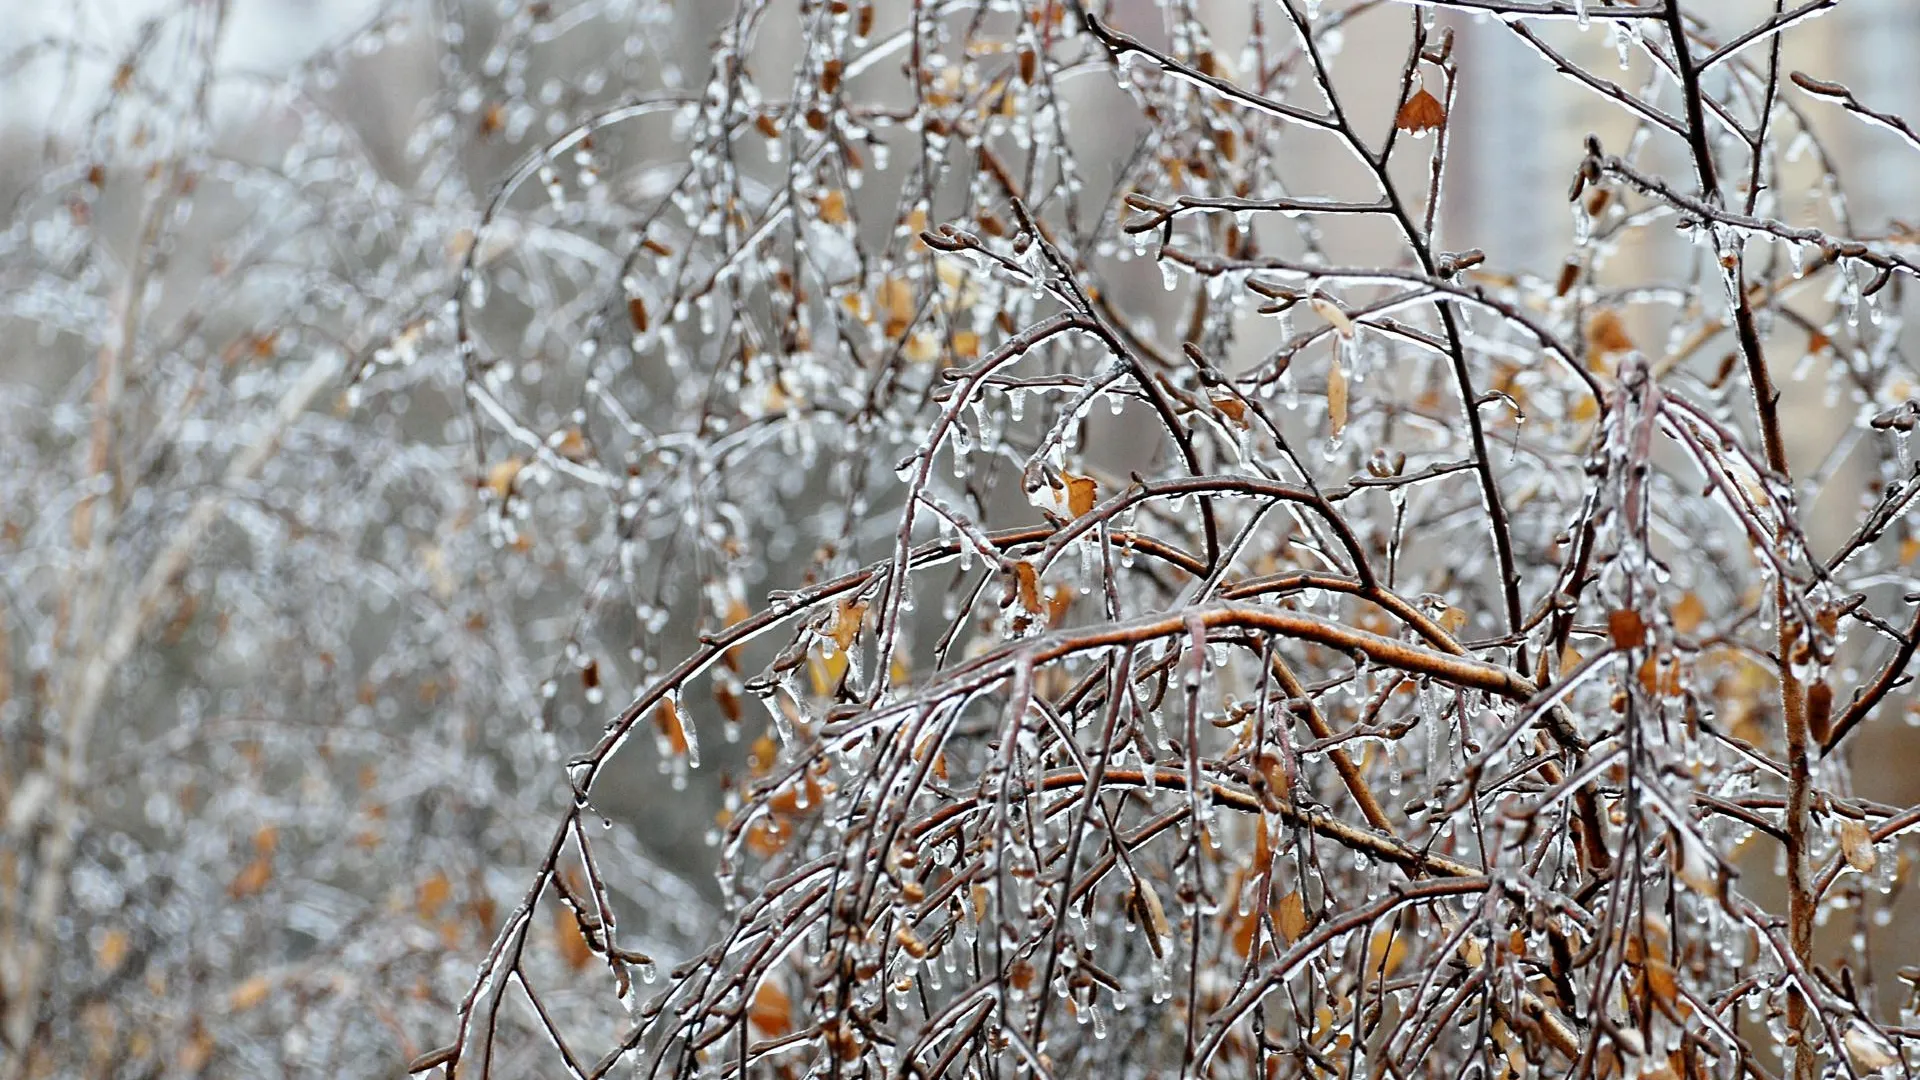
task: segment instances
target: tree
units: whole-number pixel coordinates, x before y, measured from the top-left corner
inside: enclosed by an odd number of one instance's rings
[[[104,108],[25,200],[2,267],[29,283],[7,318],[36,322],[76,376],[9,384],[10,604],[21,686],[8,701],[8,1046],[22,1076],[145,1052],[133,1068],[390,1071],[395,1043],[439,1075],[1465,1075],[1861,1076],[1910,1068],[1920,981],[1891,928],[1920,817],[1855,777],[1859,746],[1894,746],[1919,629],[1915,370],[1900,337],[1920,236],[1856,220],[1842,193],[1835,123],[1884,128],[1887,153],[1920,150],[1908,122],[1782,52],[1836,1],[1773,5],[1737,27],[1684,3],[1440,0],[1429,3],[745,2],[692,26],[671,6],[602,2],[435,8],[399,41],[396,8],[289,79],[229,79],[216,59],[225,6],[193,3],[155,21],[103,77]],[[1521,46],[1616,113],[1599,133],[1526,132],[1562,150],[1573,224],[1557,268],[1454,238],[1463,163],[1500,200],[1500,170],[1453,155],[1459,89],[1487,41]],[[387,48],[435,73],[401,156],[340,117],[326,58]],[[718,797],[716,903],[676,877],[675,840]],[[203,204],[247,222],[194,249],[180,207]],[[117,804],[102,779],[159,747],[170,755]],[[219,122],[219,94],[259,94],[241,128]],[[1838,424],[1782,392],[1818,381]],[[634,796],[653,769],[682,797]],[[92,951],[54,972],[50,944]]]
[[[0,231],[0,326],[9,345],[0,408],[0,801],[6,820],[0,870],[0,1076],[391,1075],[454,1010],[474,953],[490,939],[506,877],[544,837],[552,738],[533,726],[547,646],[522,568],[489,541],[461,428],[460,369],[442,345],[438,321],[496,160],[512,158],[457,104],[485,75],[487,50],[523,55],[539,27],[451,10],[427,32],[399,4],[285,74],[248,72],[229,4],[165,5],[120,41],[86,18],[46,36],[5,35],[9,106],[47,85],[68,87]],[[706,899],[626,837],[610,876],[657,915],[636,927],[669,944],[705,927]],[[413,137],[352,90],[422,62],[441,75]]]

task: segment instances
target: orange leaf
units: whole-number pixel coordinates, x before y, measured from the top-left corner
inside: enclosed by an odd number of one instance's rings
[[[1014,563],[1017,592],[1017,601],[1024,611],[1037,613],[1043,609],[1039,591],[1037,568],[1030,562],[1021,560]]]
[[[564,904],[555,906],[554,927],[557,943],[562,957],[570,968],[577,971],[584,967],[592,957],[592,950],[572,910]]]
[[[1634,342],[1627,333],[1624,322],[1618,312],[1606,307],[1595,311],[1587,323],[1586,336],[1589,349],[1597,358],[1613,353],[1629,351],[1634,348]]]
[[[1446,120],[1446,110],[1440,101],[1423,88],[1418,91],[1401,106],[1396,115],[1396,125],[1399,129],[1415,134],[1440,128]]]
[[[569,427],[562,434],[554,448],[561,456],[571,461],[578,462],[584,461],[589,455],[589,447],[581,430],[577,427]]]
[[[1245,419],[1246,405],[1243,400],[1233,394],[1221,392],[1209,395],[1209,401],[1213,406],[1235,424],[1244,428],[1248,425]]]
[[[778,747],[772,736],[762,734],[752,745],[749,751],[748,764],[751,776],[758,778],[768,775],[777,762],[778,754]]]
[[[1404,960],[1408,950],[1405,933],[1382,929],[1375,933],[1369,945],[1368,960],[1368,972],[1374,975],[1392,976]]]
[[[791,823],[778,818],[762,817],[749,826],[746,841],[747,846],[752,853],[761,858],[768,858],[776,854],[792,841],[795,829]]]
[[[229,994],[229,1007],[234,1012],[243,1012],[253,1009],[264,1002],[270,990],[270,980],[264,975],[255,975],[239,985]]]
[[[193,1027],[192,1033],[177,1051],[176,1064],[179,1072],[184,1075],[198,1075],[210,1061],[215,1049],[215,1043],[196,1017]]]
[[[117,971],[124,961],[129,947],[129,933],[123,929],[114,928],[107,931],[95,945],[95,959],[96,971],[102,975],[110,975]]]
[[[897,337],[911,325],[916,307],[914,291],[910,282],[900,277],[890,277],[881,282],[876,291],[876,306],[884,320],[883,331],[889,338]]]
[[[1613,645],[1617,648],[1636,648],[1646,643],[1646,627],[1644,621],[1638,612],[1630,609],[1620,609],[1609,613],[1608,620],[1609,634]]]
[[[842,224],[848,220],[847,201],[844,191],[833,189],[820,198],[819,219],[826,224]]]
[[[272,866],[270,858],[261,855],[253,860],[237,874],[230,884],[228,891],[231,897],[239,899],[254,895],[263,890],[272,878]]]
[[[1329,371],[1327,387],[1328,415],[1331,435],[1337,439],[1348,422],[1348,382],[1342,364],[1336,359]]]
[[[490,490],[497,499],[503,500],[512,494],[515,480],[525,464],[525,460],[515,455],[496,463],[489,468],[484,486]]]
[[[748,1010],[748,1018],[753,1027],[769,1038],[777,1038],[793,1031],[792,1008],[788,995],[772,982],[762,982],[756,991]]]
[[[843,652],[850,648],[858,633],[868,606],[863,602],[842,602],[837,608],[828,632],[839,650]]]
[[[416,909],[423,920],[432,918],[451,896],[451,883],[443,873],[437,871],[422,883],[416,898]]]
[[[1277,928],[1290,945],[1298,941],[1307,931],[1309,927],[1302,897],[1298,891],[1292,891],[1282,896],[1275,905],[1274,916]]]
[[[1091,512],[1097,500],[1097,483],[1091,478],[1062,473],[1067,485],[1067,502],[1069,513],[1072,517],[1077,518]]]
[[[1707,613],[1706,607],[1696,593],[1686,592],[1673,606],[1671,612],[1672,621],[1676,629],[1683,633],[1691,634],[1699,628],[1705,620]]]
[[[1257,912],[1233,919],[1230,945],[1236,955],[1244,958],[1251,953],[1259,920]]]

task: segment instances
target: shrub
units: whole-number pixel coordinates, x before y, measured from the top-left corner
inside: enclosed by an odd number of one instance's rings
[[[400,165],[320,111],[272,166],[217,165],[220,132],[181,75],[150,92],[184,119],[147,150],[131,128],[149,92],[136,63],[86,153],[38,187],[8,260],[73,298],[26,312],[84,360],[76,383],[13,398],[33,439],[8,443],[32,569],[9,575],[36,685],[6,723],[45,742],[8,776],[14,804],[50,782],[21,880],[88,909],[57,940],[94,942],[91,975],[9,1000],[15,1045],[88,1024],[255,1062],[311,1067],[388,1022],[419,1073],[478,1075],[1333,1075],[1856,1076],[1907,1069],[1920,1006],[1894,917],[1920,816],[1854,779],[1856,746],[1896,746],[1919,629],[1915,369],[1899,342],[1919,238],[1854,220],[1827,132],[1862,122],[1920,150],[1906,121],[1781,53],[1831,2],[1781,6],[1730,33],[1678,4],[1489,0],[1426,3],[748,3],[702,15],[609,1],[447,12],[412,44],[439,79]],[[1520,45],[1615,111],[1597,135],[1527,132],[1562,153],[1572,219],[1564,261],[1468,246],[1446,204],[1471,165],[1481,201],[1522,200],[1498,165],[1451,152],[1473,42]],[[188,273],[163,261],[185,178],[222,178],[261,221],[256,241]],[[143,777],[144,822],[125,822],[86,782],[104,753],[143,754],[137,702],[170,679],[185,687],[145,737],[180,740],[170,778]],[[126,882],[125,849],[167,868],[133,922],[167,947],[133,965],[90,881]],[[102,254],[97,160],[145,193],[132,267],[86,273]],[[717,798],[715,910],[662,857]],[[114,985],[135,970],[225,989],[226,1016]],[[185,315],[135,336],[148,276],[170,267]],[[211,74],[210,9],[176,17]],[[222,745],[204,716],[253,716],[245,741]],[[710,31],[711,54],[688,79],[671,59]]]

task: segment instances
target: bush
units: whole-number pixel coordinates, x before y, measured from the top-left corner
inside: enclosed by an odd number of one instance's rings
[[[1194,3],[743,3],[731,11],[585,1],[382,17],[284,79],[238,77],[216,62],[224,6],[190,4],[156,19],[100,76],[102,103],[19,202],[0,267],[18,287],[2,316],[42,342],[4,392],[11,691],[6,709],[8,1039],[16,1072],[392,1072],[480,1075],[1333,1075],[1856,1076],[1907,1069],[1920,1032],[1920,973],[1895,921],[1920,816],[1854,776],[1855,748],[1897,746],[1919,626],[1915,369],[1900,340],[1920,236],[1854,220],[1829,132],[1860,122],[1920,149],[1905,121],[1781,52],[1829,3],[1781,6],[1730,33],[1672,2]],[[1474,43],[1521,46],[1615,110],[1598,135],[1524,132],[1563,152],[1572,222],[1564,261],[1457,243],[1451,179],[1470,166],[1481,202],[1524,201],[1495,164],[1450,153]],[[365,117],[380,82],[425,73],[417,128]],[[701,832],[718,849],[718,890],[689,883]],[[98,64],[78,39],[47,55]]]

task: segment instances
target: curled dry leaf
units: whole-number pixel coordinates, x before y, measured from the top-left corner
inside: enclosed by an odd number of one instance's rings
[[[1340,436],[1348,421],[1348,380],[1342,363],[1336,357],[1329,370],[1326,394],[1327,399],[1330,435],[1336,439]]]
[[[1815,746],[1825,746],[1832,736],[1832,713],[1834,694],[1831,684],[1826,679],[1818,679],[1807,687],[1805,698],[1806,723],[1810,739]]]
[[[1043,606],[1038,583],[1038,570],[1031,561],[1019,560],[1014,563],[1017,602],[1023,611],[1036,614],[1043,610]]]
[[[1902,1064],[1900,1057],[1876,1032],[1855,1020],[1848,1027],[1842,1040],[1849,1058],[1855,1068],[1867,1072],[1896,1068]]]
[[[654,723],[669,752],[675,756],[684,756],[688,754],[690,745],[677,705],[670,697],[661,700],[654,710]]]
[[[1171,945],[1172,929],[1161,900],[1151,881],[1143,877],[1136,879],[1134,895],[1137,916],[1149,932],[1148,943],[1157,956],[1164,956]]]
[[[1246,404],[1240,397],[1228,392],[1220,391],[1209,394],[1209,402],[1221,413],[1237,426],[1245,429],[1248,425],[1246,418]]]
[[[1844,859],[1850,867],[1862,873],[1867,873],[1873,870],[1877,862],[1877,857],[1869,830],[1864,822],[1851,818],[1840,818],[1835,831]]]
[[[1351,319],[1339,304],[1325,296],[1313,295],[1308,298],[1308,304],[1316,313],[1334,328],[1343,339],[1353,339],[1355,330]]]

